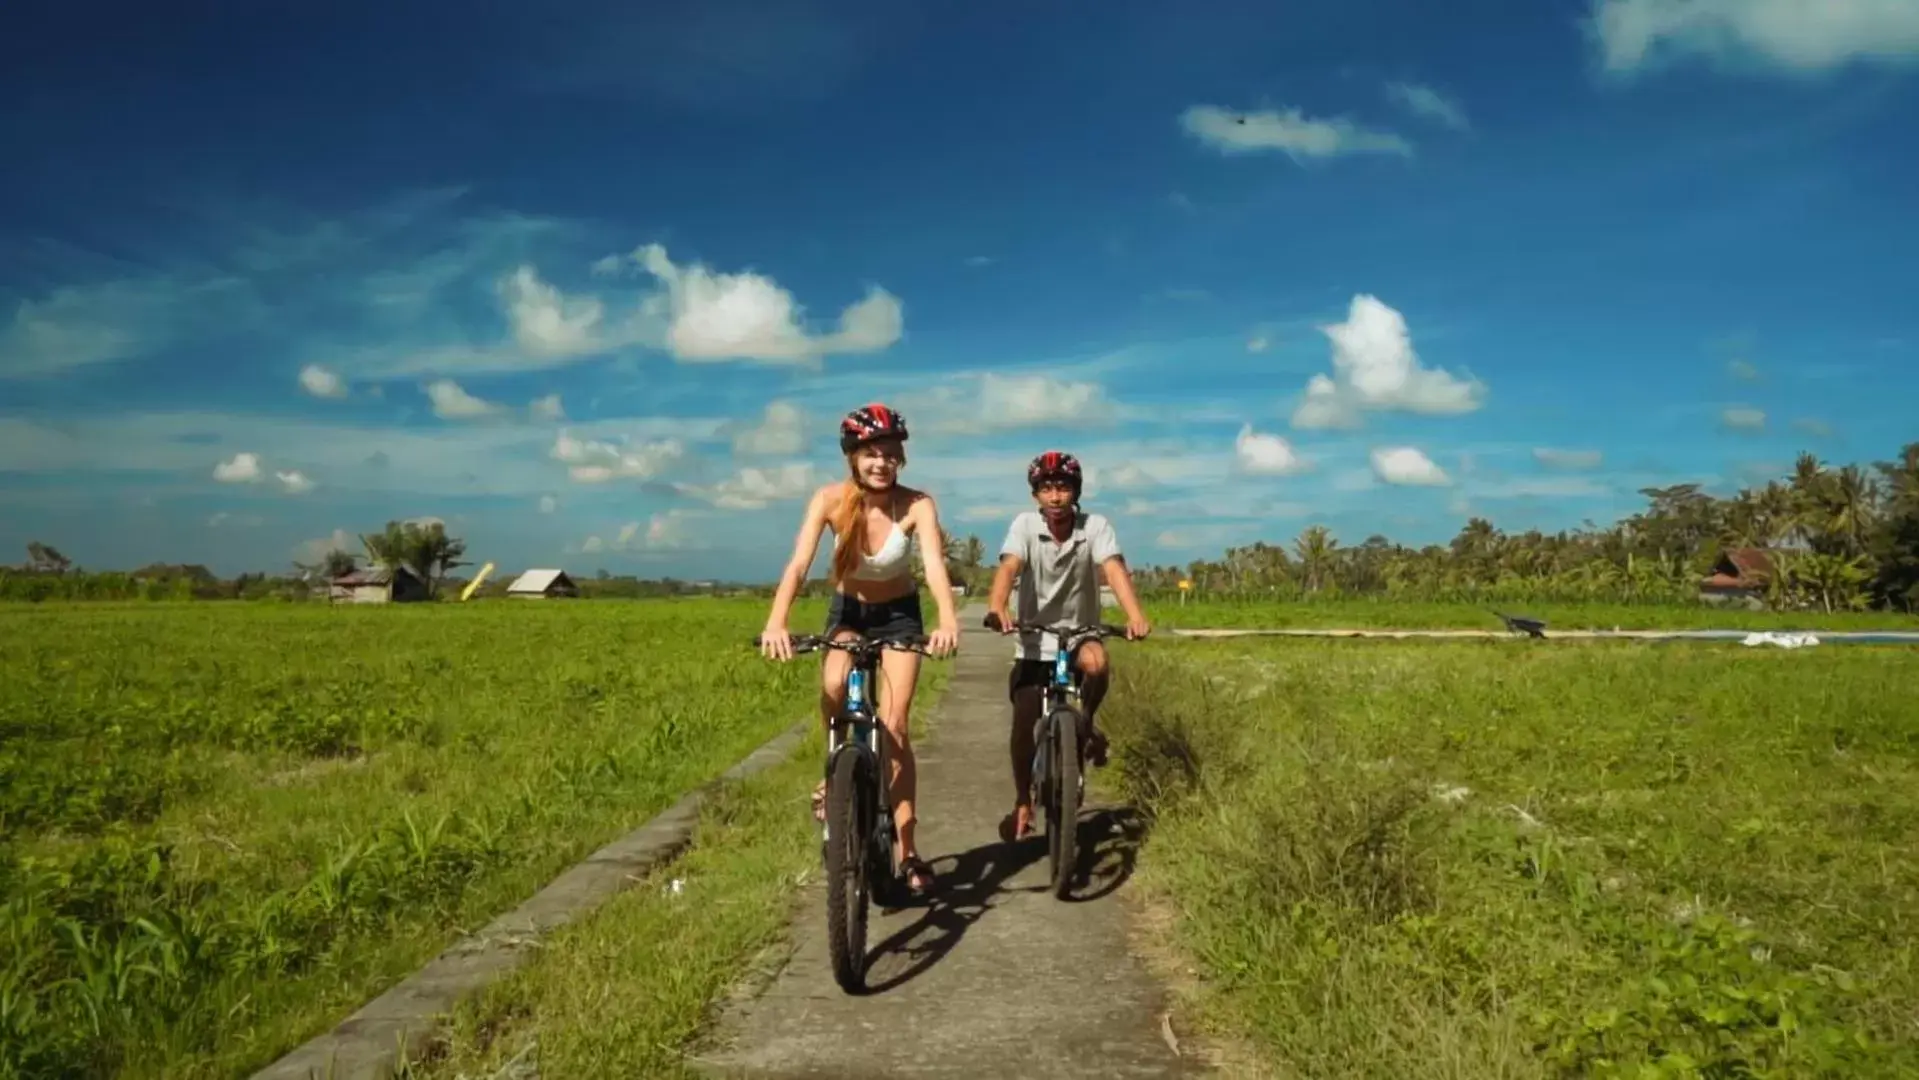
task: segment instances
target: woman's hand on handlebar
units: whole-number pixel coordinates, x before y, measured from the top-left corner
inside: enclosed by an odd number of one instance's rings
[[[761,654],[770,659],[784,661],[790,660],[795,656],[791,636],[785,627],[769,625],[761,632],[759,642]]]
[[[926,648],[934,657],[944,657],[956,651],[958,645],[959,631],[956,625],[943,624],[930,635]]]

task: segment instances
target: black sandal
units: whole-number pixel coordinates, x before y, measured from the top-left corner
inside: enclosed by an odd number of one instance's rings
[[[900,878],[915,895],[925,895],[931,892],[938,880],[929,865],[916,854],[902,859],[900,866]],[[916,875],[925,882],[922,887],[914,887],[913,880]]]

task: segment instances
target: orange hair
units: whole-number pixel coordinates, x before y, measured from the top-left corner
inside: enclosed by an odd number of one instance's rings
[[[856,477],[849,477],[839,504],[829,515],[829,522],[835,534],[836,544],[831,564],[830,581],[836,586],[855,570],[864,551],[866,528],[866,492]]]

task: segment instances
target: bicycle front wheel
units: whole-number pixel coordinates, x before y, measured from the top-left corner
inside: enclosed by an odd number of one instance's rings
[[[847,994],[863,990],[868,907],[866,857],[871,821],[864,804],[870,802],[863,755],[851,750],[842,750],[833,760],[826,798],[827,838],[825,849],[828,948],[835,980]]]
[[[1056,898],[1066,898],[1077,862],[1077,828],[1080,803],[1080,718],[1074,709],[1061,708],[1050,717],[1049,780],[1051,795],[1047,807],[1048,846],[1051,875],[1050,888]]]

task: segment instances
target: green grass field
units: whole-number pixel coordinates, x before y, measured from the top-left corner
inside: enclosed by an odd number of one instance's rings
[[[1168,928],[1177,967],[1198,973],[1184,997],[1189,1018],[1275,1075],[1414,1077],[1675,1076],[1907,1076],[1919,1074],[1919,862],[1919,649],[1851,645],[1792,652],[1697,644],[1284,641],[1167,642],[1129,650],[1104,719],[1115,740],[1114,781],[1156,817],[1136,881]]]
[[[507,909],[592,849],[638,824],[813,709],[817,663],[764,663],[749,645],[765,615],[761,603],[692,600],[637,603],[496,603],[364,608],[202,604],[37,606],[0,608],[0,1035],[0,1075],[230,1076],[264,1064],[327,1027],[493,914]],[[793,626],[812,630],[823,605],[803,605]]]
[[[1136,886],[1174,919],[1176,952],[1202,975],[1188,1010],[1283,1073],[1412,1076],[1591,1075],[1655,1062],[1674,1075],[1887,1075],[1919,1068],[1912,930],[1919,919],[1919,649],[1851,645],[1792,652],[1699,644],[1162,640],[1128,648],[1106,722],[1117,740],[1112,782],[1158,817]],[[601,844],[638,824],[812,709],[817,664],[766,665],[747,644],[765,616],[760,601],[691,600],[344,608],[227,604],[0,605],[0,1075],[219,1076],[245,1074],[319,1032]],[[787,924],[796,880],[818,867],[804,800],[820,754],[816,733],[793,759],[711,802],[689,853],[549,941],[529,966],[462,1011],[419,1076],[493,1075],[532,1045],[548,1074],[672,1074],[724,991]],[[1154,606],[1156,625],[1476,626],[1494,621],[1474,607],[1358,603]],[[1772,619],[1689,608],[1528,608],[1562,626],[1911,626],[1876,616]],[[928,664],[919,718],[936,704],[947,665]],[[807,602],[792,625],[815,629],[824,605]]]
[[[1674,629],[1799,630],[1919,630],[1919,617],[1891,612],[1769,612],[1696,605],[1495,602],[1487,604],[1412,602],[1366,597],[1301,602],[1287,601],[1201,599],[1181,603],[1174,597],[1154,597],[1146,610],[1155,627],[1403,629],[1505,629],[1493,610],[1546,620],[1549,629]],[[1123,622],[1117,609],[1108,609],[1107,618]]]

